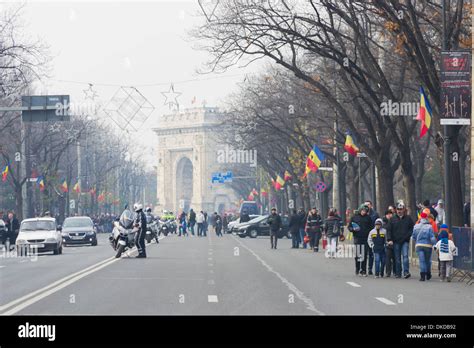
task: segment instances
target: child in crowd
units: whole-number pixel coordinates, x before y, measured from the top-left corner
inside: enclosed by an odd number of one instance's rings
[[[383,223],[382,219],[378,218],[375,222],[375,228],[370,231],[368,237],[368,243],[369,247],[373,250],[375,262],[375,278],[383,278],[384,274],[385,262],[385,257],[386,235],[386,230],[382,227]]]
[[[441,281],[446,281],[450,282],[451,280],[453,264],[453,256],[455,256],[457,252],[457,249],[453,241],[449,239],[449,235],[447,231],[443,229],[439,235],[439,239],[434,248],[438,251],[440,266],[440,271]]]

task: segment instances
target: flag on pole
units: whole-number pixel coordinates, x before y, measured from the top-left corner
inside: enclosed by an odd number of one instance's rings
[[[79,193],[80,193],[81,189],[80,191],[80,186],[78,181],[74,186],[73,189],[74,192]]]
[[[41,176],[37,178],[37,183],[39,186],[40,192],[43,192],[45,188],[44,178],[45,177]]]
[[[350,133],[347,133],[346,135],[346,139],[344,147],[345,150],[352,155],[355,156],[360,152],[359,148],[355,145],[352,137]]]
[[[324,154],[322,153],[316,145],[314,145],[313,148],[309,154],[307,158],[305,172],[303,176],[304,177],[305,177],[311,172],[316,172],[319,168],[321,164],[321,163],[325,158]]]
[[[7,179],[8,174],[9,170],[9,166],[7,164],[2,172],[2,182],[5,182]]]
[[[279,190],[284,186],[285,182],[283,178],[281,178],[278,174],[277,177],[275,185],[275,189],[278,190]]]
[[[68,186],[67,181],[65,178],[63,182],[60,187],[60,188],[64,193],[68,192]]]
[[[432,110],[430,106],[429,101],[425,94],[423,87],[420,86],[420,106],[417,117],[415,118],[420,121],[421,121],[420,138],[422,138],[427,133],[429,129],[431,124],[432,114]]]
[[[284,174],[284,179],[285,181],[292,180],[292,175],[286,170]]]
[[[263,187],[261,190],[261,196],[264,197],[268,197],[268,193]]]

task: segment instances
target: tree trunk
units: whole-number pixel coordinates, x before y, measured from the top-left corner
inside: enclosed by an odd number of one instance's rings
[[[415,179],[413,173],[413,164],[411,160],[410,155],[409,149],[405,149],[401,154],[401,167],[402,171],[404,188],[406,200],[405,204],[408,209],[408,213],[412,218],[416,218],[416,190]]]
[[[378,194],[379,210],[381,211],[386,209],[390,205],[394,204],[393,184],[394,172],[392,171],[391,164],[389,156],[385,153],[383,154],[379,154],[376,160],[376,164],[379,174],[377,178],[379,190]]]

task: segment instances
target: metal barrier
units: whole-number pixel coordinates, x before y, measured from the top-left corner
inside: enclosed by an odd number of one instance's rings
[[[474,270],[474,260],[473,255],[474,237],[474,233],[470,227],[453,227],[452,229],[453,241],[457,248],[457,254],[453,260],[453,266],[455,270],[453,276],[459,276],[461,282],[467,279],[469,284],[474,284],[474,278],[473,274]]]

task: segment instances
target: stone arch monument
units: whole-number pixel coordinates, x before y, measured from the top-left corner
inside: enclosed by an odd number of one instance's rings
[[[164,209],[176,212],[183,210],[187,212],[191,208],[197,211],[203,210],[209,213],[220,210],[235,209],[237,197],[232,189],[226,184],[212,184],[212,173],[225,170],[225,164],[218,163],[217,152],[221,145],[215,136],[219,130],[220,118],[221,114],[217,108],[207,107],[200,107],[177,111],[160,117],[159,126],[153,130],[158,137],[157,191],[158,204],[157,209],[158,214]]]

